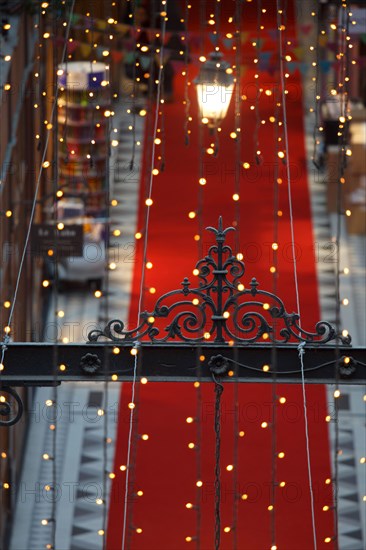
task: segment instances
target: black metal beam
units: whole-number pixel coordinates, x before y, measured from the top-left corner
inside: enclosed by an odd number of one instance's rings
[[[138,349],[138,376],[157,382],[172,381],[186,382],[193,381],[199,377],[203,382],[212,381],[211,367],[222,368],[224,381],[255,382],[272,382],[274,367],[279,381],[286,383],[299,383],[301,379],[301,371],[297,344],[276,345],[264,344],[238,345],[234,347],[227,344],[193,344],[169,342],[165,344],[141,342]],[[105,344],[65,344],[31,343],[9,343],[5,354],[4,367],[0,374],[0,383],[7,386],[45,386],[63,382],[80,381],[102,381],[111,380],[113,375],[117,375],[119,381],[132,381],[135,359],[131,352],[134,346],[133,341],[119,345]],[[336,378],[347,383],[356,384],[366,384],[366,348],[346,346],[313,346],[305,345],[304,364],[305,381],[309,383],[334,383]]]

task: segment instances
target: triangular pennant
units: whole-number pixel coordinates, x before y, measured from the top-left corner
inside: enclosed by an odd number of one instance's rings
[[[171,62],[171,66],[172,66],[174,72],[176,73],[181,71],[182,69],[182,63],[184,63],[184,59],[178,60],[179,59],[174,60],[174,58]]]
[[[278,37],[278,33],[277,29],[269,29],[267,32],[267,34],[270,38],[272,41],[276,41]]]
[[[98,46],[96,49],[96,53],[98,57],[104,57],[103,54],[103,53],[106,49],[106,48],[102,46]]]
[[[99,30],[105,30],[107,26],[107,22],[101,19],[97,19],[95,22],[96,26]]]
[[[164,40],[164,45],[168,43],[171,38],[172,34],[172,32],[167,31],[164,36],[165,42]]]
[[[244,31],[240,33],[241,44],[243,44],[247,43],[249,35],[249,33],[248,31]]]
[[[123,35],[123,36],[129,32],[131,28],[129,25],[118,23],[119,24],[115,25],[116,30],[118,33]]]
[[[318,38],[318,42],[319,46],[324,47],[327,45],[328,41],[328,37],[325,33],[324,35],[321,34]]]
[[[145,70],[147,70],[149,68],[150,64],[150,57],[148,56],[142,56],[138,59],[140,59],[141,67]]]
[[[122,61],[123,57],[123,51],[113,50],[109,53],[111,53],[112,60],[116,63],[118,63]]]
[[[331,51],[336,52],[338,48],[336,43],[334,42],[328,42],[327,47],[327,49]]]
[[[199,48],[201,45],[201,40],[200,36],[194,34],[189,36],[189,44],[193,50],[194,49]]]
[[[304,49],[302,47],[298,46],[293,49],[293,53],[294,53],[297,59],[297,60],[302,61],[304,56]]]
[[[268,68],[270,64],[270,61],[272,56],[272,52],[260,52],[259,55],[259,69],[262,71],[266,71]]]
[[[240,66],[240,76],[242,79],[245,74],[247,70],[247,65],[243,64],[241,65]]]
[[[67,42],[67,52],[68,54],[72,53],[78,48],[79,44],[79,42],[75,40],[72,41],[74,42]]]
[[[89,57],[92,49],[91,45],[87,43],[81,43],[79,47],[79,50],[82,58],[85,59]]]
[[[168,51],[163,51],[163,65],[165,65],[169,60],[171,56],[171,53]]]
[[[323,74],[328,74],[333,64],[332,61],[326,60],[321,60],[319,63],[319,65],[320,69]]]
[[[78,14],[74,13],[71,16],[71,25],[76,25],[79,21],[81,18],[82,17]]]
[[[146,32],[149,42],[150,43],[154,42],[154,41],[156,37],[156,31],[155,31],[151,29],[147,29]]]
[[[288,62],[287,65],[288,70],[290,74],[293,74],[296,70],[298,68],[299,64],[298,62]]]
[[[311,30],[313,26],[312,24],[305,24],[300,26],[300,29],[303,34],[308,35]]]
[[[126,64],[130,64],[134,62],[135,58],[135,53],[131,51],[126,54],[125,55],[125,62]]]
[[[302,62],[300,63],[299,64],[299,69],[302,76],[306,76],[309,70],[309,67],[307,63],[306,62]]]
[[[233,39],[231,38],[223,38],[222,41],[223,44],[226,49],[231,49],[233,44]]]
[[[209,38],[211,43],[216,46],[218,42],[218,34],[216,33],[209,33]]]

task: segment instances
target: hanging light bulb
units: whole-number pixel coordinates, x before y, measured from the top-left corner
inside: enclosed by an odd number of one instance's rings
[[[194,82],[196,86],[198,102],[201,119],[205,119],[210,128],[216,128],[226,116],[234,88],[234,78],[229,64],[223,60],[221,52],[214,52],[209,54],[209,59],[203,62],[198,75]]]

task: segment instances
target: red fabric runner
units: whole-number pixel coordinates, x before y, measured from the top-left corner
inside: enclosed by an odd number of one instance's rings
[[[202,485],[199,499],[202,521],[200,549],[214,548],[214,384],[202,384],[199,391],[190,383],[149,383],[139,387],[136,414],[137,434],[149,434],[149,440],[138,439],[133,486],[130,490],[127,547],[138,550],[178,550],[197,546],[196,542],[186,543],[186,536],[196,537],[196,511],[185,508],[187,502],[196,503],[197,451],[202,457]],[[154,181],[148,244],[148,259],[154,267],[146,272],[145,288],[156,287],[156,295],[145,293],[143,309],[152,310],[158,296],[178,287],[186,275],[196,284],[192,271],[198,258],[197,245],[193,238],[198,231],[197,219],[189,220],[188,213],[197,209],[198,183],[198,148],[197,109],[193,89],[191,97],[192,133],[189,147],[184,145],[184,78],[176,73],[174,102],[165,105],[165,150],[166,168]],[[253,64],[248,67],[240,84],[248,99],[242,102],[242,161],[250,162],[252,168],[242,171],[240,179],[240,250],[244,255],[246,272],[242,280],[247,286],[253,276],[259,280],[260,288],[273,291],[273,277],[269,270],[273,262],[273,187],[275,156],[274,125],[268,121],[275,111],[274,97],[261,94],[260,117],[266,121],[259,134],[262,164],[255,166],[253,141],[255,114],[251,110],[254,81]],[[249,495],[246,500],[240,500],[237,530],[238,550],[269,550],[271,546],[271,485],[272,473],[271,428],[261,428],[261,422],[271,422],[272,385],[240,384],[239,389],[239,429],[246,433],[239,440],[238,481],[237,493]],[[277,397],[286,397],[286,403],[277,406],[277,452],[285,452],[284,459],[276,458],[277,482],[286,481],[286,486],[276,488],[275,518],[276,534],[275,540],[278,550],[310,550],[313,545],[301,386],[278,385]],[[307,182],[300,75],[296,73],[288,79],[289,154],[291,163],[294,216],[302,326],[312,331],[319,318],[313,237]],[[328,548],[323,539],[334,535],[333,513],[321,511],[324,505],[331,505],[331,490],[324,480],[330,476],[330,455],[327,430],[325,390],[322,386],[307,386],[307,395],[318,548]],[[218,216],[223,215],[224,227],[235,223],[234,180],[235,143],[229,136],[234,126],[233,101],[219,137],[219,153],[216,159],[205,154],[204,167],[207,184],[203,189],[203,226],[217,226]],[[107,536],[107,550],[121,549],[125,476],[119,467],[126,462],[131,384],[124,384],[122,389],[115,463]],[[233,532],[223,532],[233,522],[233,471],[227,471],[226,466],[233,463],[234,385],[226,385],[222,399],[222,502],[221,549],[233,548]],[[284,299],[288,313],[296,310],[290,228],[285,167],[280,163],[279,207],[284,213],[279,219],[278,285],[277,294]],[[141,267],[142,247],[137,248],[129,326],[136,326]],[[197,391],[203,392],[201,410],[202,442],[199,451],[188,449],[188,443],[196,441],[196,423],[188,424],[185,418],[197,416]],[[278,84],[278,75],[261,73],[260,86],[273,91]],[[144,178],[141,189],[138,229],[143,231],[146,199]],[[256,8],[245,4],[246,29],[255,29]],[[267,12],[263,17],[270,27],[275,27],[275,2],[266,2]],[[212,233],[203,232],[204,255],[213,241]],[[192,29],[198,26],[198,7],[194,6],[190,18]],[[289,34],[294,33],[292,11],[288,10]],[[150,157],[145,154],[143,174],[149,171]],[[151,139],[151,124],[147,123],[146,142]],[[273,42],[266,45],[276,53],[277,47]],[[205,144],[210,144],[211,137],[205,132]],[[228,243],[234,248],[233,236],[229,234]],[[141,497],[131,495],[138,490],[144,491]],[[190,67],[190,77],[198,70]]]

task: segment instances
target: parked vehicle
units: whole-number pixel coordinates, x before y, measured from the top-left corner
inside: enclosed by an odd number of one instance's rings
[[[58,264],[58,279],[61,283],[66,282],[75,282],[88,283],[100,289],[101,288],[105,270],[106,254],[105,241],[104,220],[87,216],[85,216],[85,208],[82,200],[76,199],[63,199],[58,202],[57,209],[57,213],[58,221],[67,224],[83,224],[83,254],[79,257],[74,256],[61,258]]]

